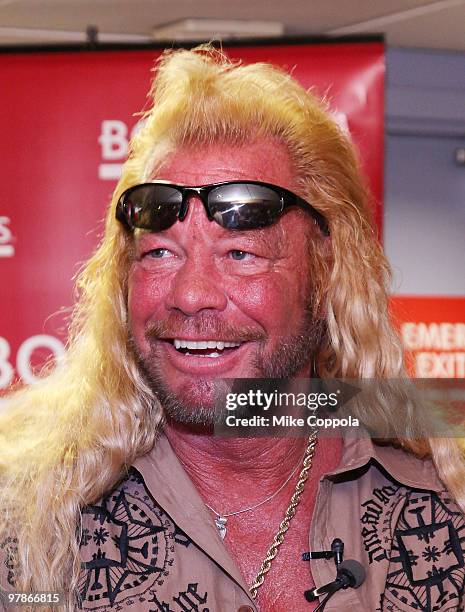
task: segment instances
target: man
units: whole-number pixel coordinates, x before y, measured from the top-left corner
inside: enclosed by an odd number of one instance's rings
[[[79,279],[81,295],[75,314],[66,364],[30,389],[17,393],[1,417],[3,587],[10,592],[60,594],[67,610],[203,611],[374,610],[460,610],[464,587],[464,508],[463,459],[458,445],[449,440],[392,440],[397,447],[376,445],[368,438],[279,437],[237,438],[214,436],[213,426],[224,417],[215,400],[218,379],[279,378],[395,378],[403,375],[401,349],[388,321],[386,287],[387,267],[368,219],[365,194],[350,142],[319,104],[290,77],[267,65],[236,66],[212,49],[165,53],[152,89],[154,105],[133,145],[109,213],[104,240]],[[361,563],[367,575],[355,577],[361,588],[347,588],[309,603],[303,593],[337,578],[334,558],[302,560],[304,551],[328,551],[336,537],[344,541],[344,555]],[[408,411],[391,414],[381,400],[377,419],[407,432],[417,418]]]

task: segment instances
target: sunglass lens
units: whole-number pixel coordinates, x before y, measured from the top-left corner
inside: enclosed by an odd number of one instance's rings
[[[278,193],[265,186],[243,183],[218,186],[209,193],[208,200],[209,211],[214,220],[222,226],[228,229],[254,229],[267,226],[273,223],[279,215],[282,209],[281,199]]]
[[[169,228],[176,222],[182,205],[182,194],[177,190],[169,186],[159,185],[151,184],[153,185],[143,185],[138,187],[128,194],[127,201],[132,210],[132,222],[134,227],[154,231],[161,231]]]

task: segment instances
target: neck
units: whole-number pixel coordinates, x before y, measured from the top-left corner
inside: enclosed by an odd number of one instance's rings
[[[277,438],[224,438],[214,437],[210,431],[190,428],[171,422],[165,426],[165,433],[178,457],[204,500],[220,511],[231,511],[237,509],[259,497],[263,498],[273,493],[286,479],[296,467],[299,474],[308,439],[304,437],[296,438],[289,437]],[[339,464],[342,447],[341,438],[322,438],[318,444],[311,476],[317,483],[321,474],[335,468]]]
[[[288,437],[230,438],[214,436],[211,429],[207,427],[184,425],[168,419],[165,428],[165,433],[178,458],[201,493],[217,490],[224,494],[225,482],[232,481],[235,489],[239,484],[240,479],[249,486],[259,481],[261,487],[279,485],[303,457],[308,441],[306,437]],[[293,378],[286,382],[291,391],[292,380],[297,381],[316,375],[307,363]],[[337,463],[333,466],[330,460],[331,468],[339,464],[341,444],[339,440],[336,445],[338,451],[334,454],[330,448],[330,454],[335,455]]]

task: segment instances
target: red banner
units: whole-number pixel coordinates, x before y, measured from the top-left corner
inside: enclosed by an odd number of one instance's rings
[[[391,309],[398,326],[406,352],[407,365],[411,375],[420,378],[465,378],[465,298],[449,297],[397,296],[391,298]]]
[[[103,227],[101,222],[127,152],[130,135],[137,126],[136,112],[145,107],[154,61],[159,51],[127,51],[0,54],[0,76],[2,84],[1,150],[0,261],[3,292],[0,307],[0,389],[5,388],[17,375],[27,382],[34,381],[34,367],[42,364],[47,357],[62,354],[66,331],[66,314],[73,301],[72,278],[95,247]],[[360,150],[363,167],[378,205],[375,216],[381,227],[383,145],[384,51],[382,43],[332,43],[234,47],[226,51],[233,58],[240,58],[245,62],[267,61],[288,69],[305,86],[328,99],[338,121],[348,129]]]

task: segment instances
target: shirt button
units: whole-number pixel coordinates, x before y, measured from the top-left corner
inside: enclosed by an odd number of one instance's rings
[[[242,605],[244,606],[240,606],[237,612],[254,612],[254,611],[252,607],[248,605]]]

